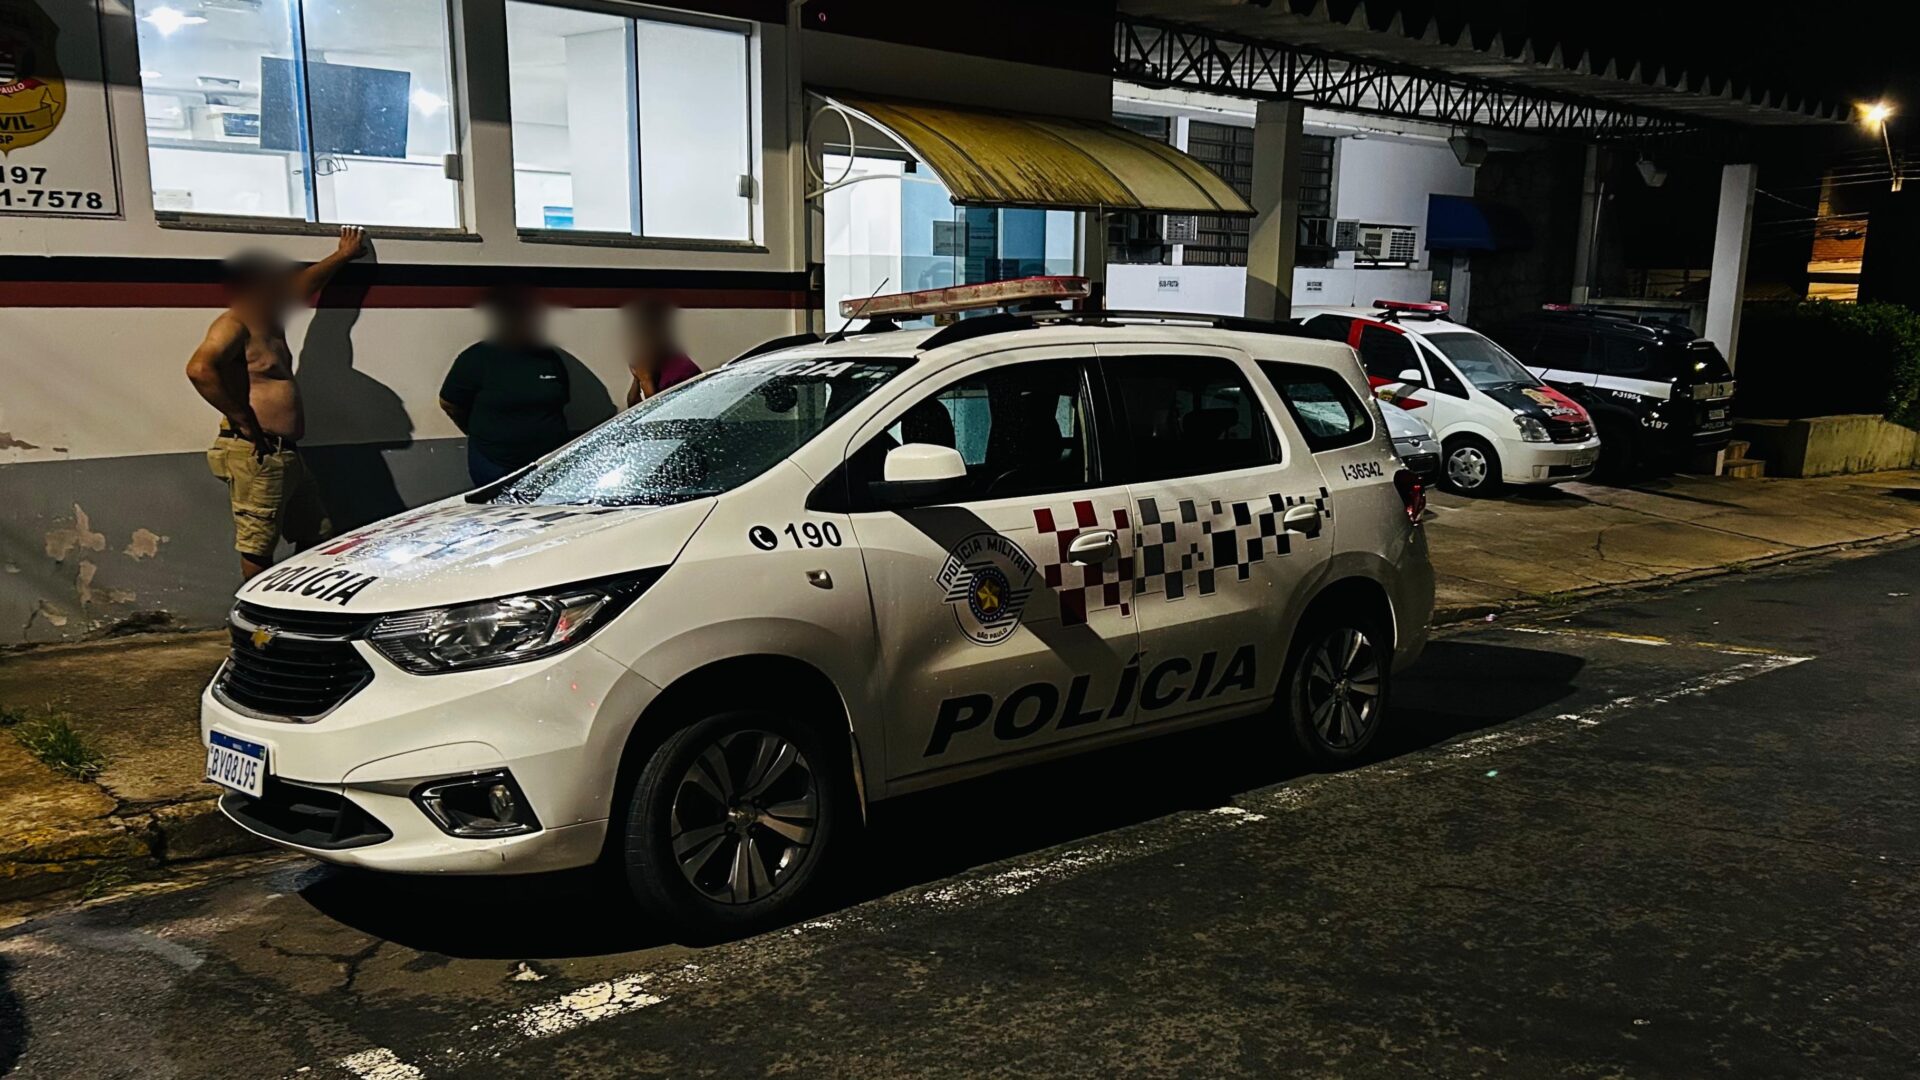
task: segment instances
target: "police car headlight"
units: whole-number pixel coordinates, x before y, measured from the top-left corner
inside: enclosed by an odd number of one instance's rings
[[[521,662],[551,655],[578,644],[628,606],[662,571],[655,570],[634,576],[447,607],[392,614],[379,618],[366,633],[369,645],[406,671],[423,675]]]
[[[1551,437],[1545,425],[1537,418],[1522,414],[1515,414],[1514,421],[1519,430],[1522,441],[1527,442],[1551,442]]]

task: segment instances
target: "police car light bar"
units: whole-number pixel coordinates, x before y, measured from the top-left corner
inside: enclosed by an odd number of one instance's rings
[[[997,282],[957,286],[842,300],[838,306],[842,318],[909,318],[935,314],[1011,306],[1017,304],[1067,301],[1085,299],[1091,294],[1088,279],[1076,276],[1036,276]]]
[[[1449,312],[1449,305],[1443,301],[1426,301],[1422,302],[1389,300],[1382,299],[1374,301],[1373,308],[1380,310],[1420,313],[1442,316]]]

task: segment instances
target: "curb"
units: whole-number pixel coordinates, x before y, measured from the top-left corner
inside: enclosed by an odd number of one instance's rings
[[[1879,536],[1793,550],[1755,559],[1657,576],[1640,581],[1590,587],[1543,594],[1503,601],[1435,607],[1429,625],[1436,627],[1486,620],[1500,615],[1537,610],[1551,604],[1555,607],[1628,593],[1657,591],[1673,585],[1754,571],[1790,562],[1857,549],[1885,546],[1920,537],[1920,529],[1909,529]]]
[[[229,823],[218,809],[215,796],[97,818],[28,835],[23,842],[0,853],[0,901],[20,900],[74,887],[84,888],[97,882],[120,881],[172,864],[262,849],[267,845]]]

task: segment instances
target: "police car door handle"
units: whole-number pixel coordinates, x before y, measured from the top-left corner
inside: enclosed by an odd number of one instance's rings
[[[1321,528],[1321,514],[1318,508],[1310,504],[1303,504],[1288,509],[1283,513],[1282,524],[1284,529],[1311,537],[1317,536]]]
[[[1118,538],[1113,530],[1094,530],[1080,534],[1070,543],[1067,554],[1069,562],[1085,566],[1103,563],[1115,557],[1118,552]]]

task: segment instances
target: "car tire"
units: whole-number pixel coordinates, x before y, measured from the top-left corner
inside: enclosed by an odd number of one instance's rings
[[[700,933],[739,934],[777,923],[819,890],[839,841],[852,831],[859,816],[844,750],[813,725],[765,709],[743,709],[712,714],[668,736],[651,754],[631,790],[624,812],[623,870],[627,886],[645,915]]]
[[[1354,763],[1369,752],[1387,718],[1392,660],[1389,634],[1378,619],[1361,610],[1342,610],[1312,615],[1297,629],[1282,682],[1283,703],[1290,733],[1298,747],[1319,767],[1338,768]]]
[[[1482,497],[1497,494],[1502,485],[1501,463],[1497,453],[1489,443],[1475,436],[1463,435],[1448,439],[1443,447],[1441,466],[1442,483],[1448,490],[1464,495]]]

